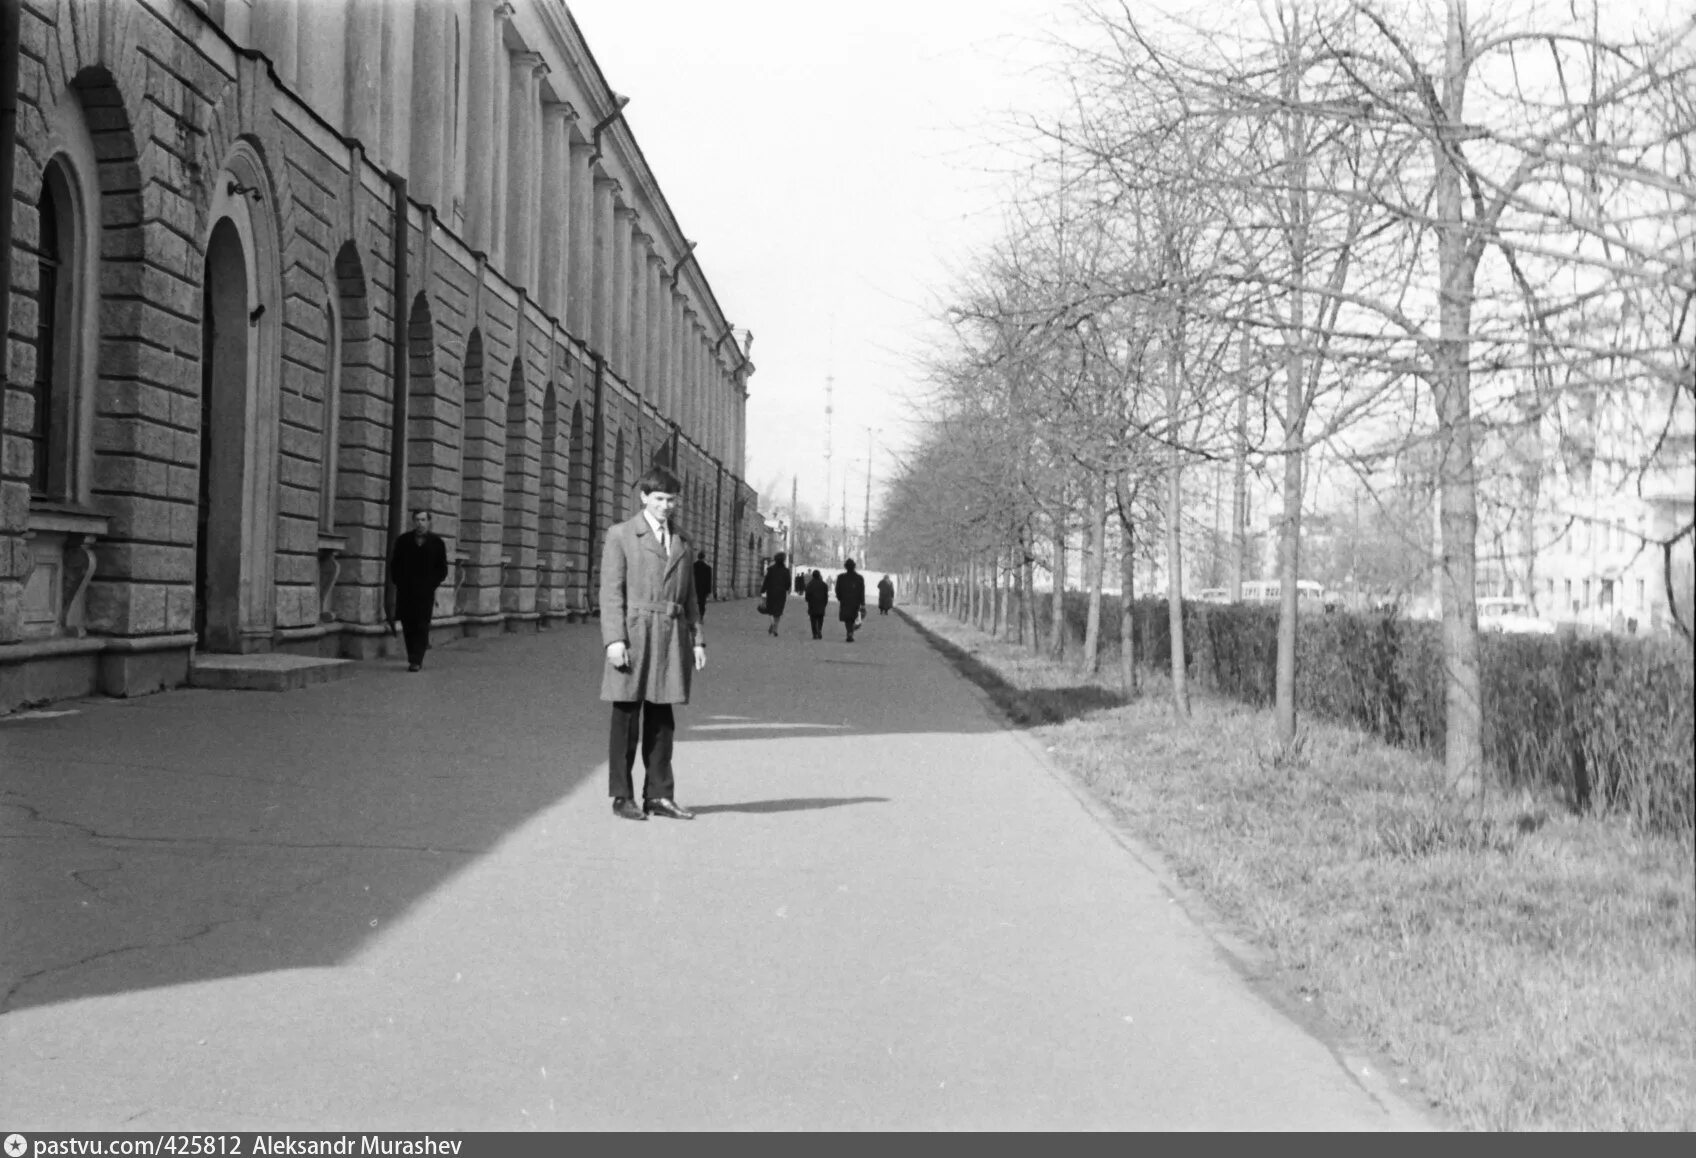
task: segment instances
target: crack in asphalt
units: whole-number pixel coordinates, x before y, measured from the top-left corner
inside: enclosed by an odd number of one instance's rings
[[[210,771],[159,764],[143,763],[128,759],[109,760],[87,757],[82,757],[68,764],[62,758],[24,753],[8,753],[8,760],[16,758],[19,763],[38,762],[57,774],[80,767],[121,769],[127,772],[146,772],[178,777],[203,778],[292,787],[304,787],[307,782],[301,780],[251,776],[225,772]]]
[[[265,896],[234,904],[229,915],[207,921],[184,932],[161,939],[103,949],[68,961],[42,967],[16,979],[0,995],[0,1016],[11,1011],[14,1000],[23,988],[43,978],[81,968],[105,959],[143,950],[184,947],[219,930],[232,925],[259,920],[268,910],[338,877],[350,875],[351,869],[341,866],[326,866],[323,871]],[[99,893],[98,887],[79,882]],[[78,871],[104,871],[92,869]]]
[[[295,842],[225,837],[155,837],[112,835],[53,820],[43,820],[39,823],[60,825],[85,833],[90,840],[103,842],[106,846],[143,845],[202,847],[215,852],[227,848],[265,848],[307,850],[332,850],[413,853],[475,857],[484,855],[489,849],[448,846],[347,842]],[[0,841],[36,841],[56,838],[44,835],[10,833],[0,835]]]

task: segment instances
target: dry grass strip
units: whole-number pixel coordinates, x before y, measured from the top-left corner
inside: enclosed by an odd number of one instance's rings
[[[1308,721],[1293,753],[1277,749],[1270,714],[1196,694],[1188,722],[1174,716],[1167,682],[1147,674],[1142,696],[1126,703],[1112,674],[1095,680],[923,608],[905,612],[948,645],[943,651],[1100,798],[1245,940],[1271,955],[1289,984],[1345,1030],[1388,1055],[1460,1127],[1489,1130],[1696,1130],[1696,848],[1689,839],[1645,838],[1619,822],[1575,818],[1554,801],[1497,795],[1469,805],[1447,799],[1435,764],[1356,732]]]

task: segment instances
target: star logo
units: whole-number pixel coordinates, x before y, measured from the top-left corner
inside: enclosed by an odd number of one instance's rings
[[[25,1153],[28,1147],[26,1138],[20,1134],[12,1133],[5,1138],[4,1146],[5,1154],[10,1158],[21,1158]]]

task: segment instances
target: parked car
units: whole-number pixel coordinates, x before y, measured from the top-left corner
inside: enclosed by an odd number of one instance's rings
[[[1526,599],[1515,597],[1498,596],[1478,598],[1477,603],[1480,630],[1502,633],[1529,634],[1555,634],[1557,629],[1553,623],[1537,616]]]
[[[1198,601],[1223,604],[1230,602],[1227,590],[1223,588],[1210,588],[1201,590],[1196,597]]]

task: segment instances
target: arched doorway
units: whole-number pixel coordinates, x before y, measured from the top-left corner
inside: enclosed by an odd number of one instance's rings
[[[265,169],[252,145],[239,141],[215,180],[203,250],[200,453],[196,500],[194,623],[199,648],[215,652],[268,651],[277,624],[278,466],[281,353],[281,286],[278,238]],[[318,594],[314,567],[294,565],[315,555],[315,536],[304,552],[290,542],[289,606],[315,623]],[[307,526],[316,522],[307,507]]]
[[[569,436],[568,463],[567,534],[569,605],[573,611],[584,612],[590,607],[588,586],[591,569],[589,530],[593,483],[582,406],[574,402]]]
[[[248,292],[245,253],[235,224],[226,217],[214,226],[206,254],[203,290],[200,447],[195,580],[195,629],[200,647],[211,652],[240,650],[242,511],[248,375]]]
[[[558,400],[556,388],[550,384],[545,393],[542,411],[541,454],[538,501],[537,610],[547,613],[562,610],[565,573],[566,480],[569,468],[563,459],[559,427]]]

